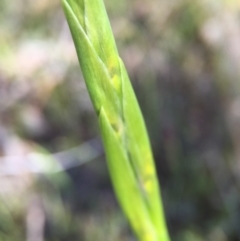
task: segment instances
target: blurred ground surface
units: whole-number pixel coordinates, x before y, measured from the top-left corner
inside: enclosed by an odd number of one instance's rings
[[[120,54],[125,62],[145,117],[150,135],[162,188],[162,193],[168,225],[173,241],[240,241],[240,41],[240,2],[236,0],[170,0],[137,0],[127,1],[105,0]],[[0,240],[9,241],[25,240],[30,241],[64,241],[68,240],[95,241],[129,241],[134,239],[113,194],[106,167],[95,115],[80,71],[72,41],[59,1],[35,0],[24,0],[14,1],[0,0],[0,186]]]

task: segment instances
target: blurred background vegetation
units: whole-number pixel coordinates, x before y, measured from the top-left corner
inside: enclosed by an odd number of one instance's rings
[[[240,0],[120,0],[105,0],[112,26],[119,50],[128,70],[148,127],[158,171],[168,226],[173,241],[240,241],[240,28]],[[76,241],[131,241],[135,240],[114,196],[107,171],[96,118],[80,71],[73,44],[59,0],[22,0],[14,1],[0,0],[0,7],[0,240],[7,241]]]

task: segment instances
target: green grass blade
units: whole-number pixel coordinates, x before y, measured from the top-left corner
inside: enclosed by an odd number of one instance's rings
[[[165,221],[163,209],[160,200],[159,186],[152,154],[150,145],[143,117],[129,79],[123,63],[121,62],[122,75],[123,87],[123,111],[127,136],[127,142],[129,153],[129,157],[136,172],[137,177],[139,182],[142,187],[143,194],[146,201],[146,205],[148,208],[150,216],[155,226],[156,230],[158,230],[159,235],[162,239],[160,240],[168,240],[168,236]]]
[[[110,124],[103,108],[100,113],[100,125],[106,153],[108,160],[114,160],[108,162],[110,172],[113,183],[117,196],[120,201],[125,212],[133,226],[140,240],[157,240],[157,236],[155,228],[152,225],[151,220],[149,220],[148,211],[146,207],[144,199],[142,198],[142,194],[130,162],[129,162],[127,154],[121,143],[117,134],[113,129]]]
[[[136,98],[123,63],[119,57],[109,21],[106,12],[104,5],[102,0],[63,0],[63,5],[65,13],[73,38],[85,81],[95,109],[99,118],[99,122],[107,158],[110,174],[117,197],[136,234],[141,241],[168,241],[169,239],[165,223],[163,210],[159,193],[159,187],[151,150],[144,121]]]

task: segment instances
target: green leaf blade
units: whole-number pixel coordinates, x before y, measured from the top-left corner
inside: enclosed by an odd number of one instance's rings
[[[143,192],[143,196],[146,200],[146,204],[148,208],[150,216],[160,237],[166,237],[161,240],[167,240],[168,235],[166,231],[166,226],[164,216],[163,208],[160,199],[159,187],[156,173],[155,169],[155,165],[153,160],[151,148],[142,114],[139,106],[134,92],[131,85],[124,65],[120,58],[121,74],[122,74],[123,112],[125,122],[125,126],[127,134],[127,144],[131,160],[136,171],[139,182],[142,186]]]
[[[155,229],[152,224],[149,220],[148,213],[144,201],[136,179],[128,159],[126,151],[123,148],[118,137],[112,128],[104,111],[104,109],[102,109],[99,116],[100,127],[105,149],[108,161],[108,165],[113,182],[118,198],[122,205],[123,210],[128,217],[140,239],[144,241],[148,240],[150,241],[154,241],[158,240],[157,235]]]
[[[92,102],[97,113],[99,112],[101,107],[104,106],[109,118],[111,119],[111,123],[115,125],[119,125],[119,112],[121,108],[119,99],[117,95],[117,92],[112,90],[112,86],[111,79],[107,70],[104,64],[99,57],[88,37],[85,33],[81,25],[68,2],[69,1],[64,0],[63,3],[65,12],[73,38],[75,45],[80,64],[83,72],[84,79],[92,81],[86,81],[86,84],[89,91]],[[94,68],[91,67],[94,66]]]
[[[119,57],[111,28],[104,5],[103,0],[62,0],[65,13],[73,38],[85,81],[95,109],[98,115],[100,127],[104,144],[109,169],[114,188],[119,201],[136,234],[141,241],[168,241],[169,239],[164,217],[164,214],[159,192],[159,187],[150,145],[144,121],[139,106],[123,63]]]

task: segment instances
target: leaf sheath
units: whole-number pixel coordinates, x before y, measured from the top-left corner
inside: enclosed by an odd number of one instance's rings
[[[104,5],[103,0],[62,0],[65,13],[73,38],[84,78],[95,110],[98,115],[100,127],[111,177],[117,197],[136,234],[141,241],[168,241],[169,239],[166,227],[162,205],[159,192],[159,187],[150,145],[144,121],[136,98],[129,79],[124,65],[118,54],[111,28]]]

